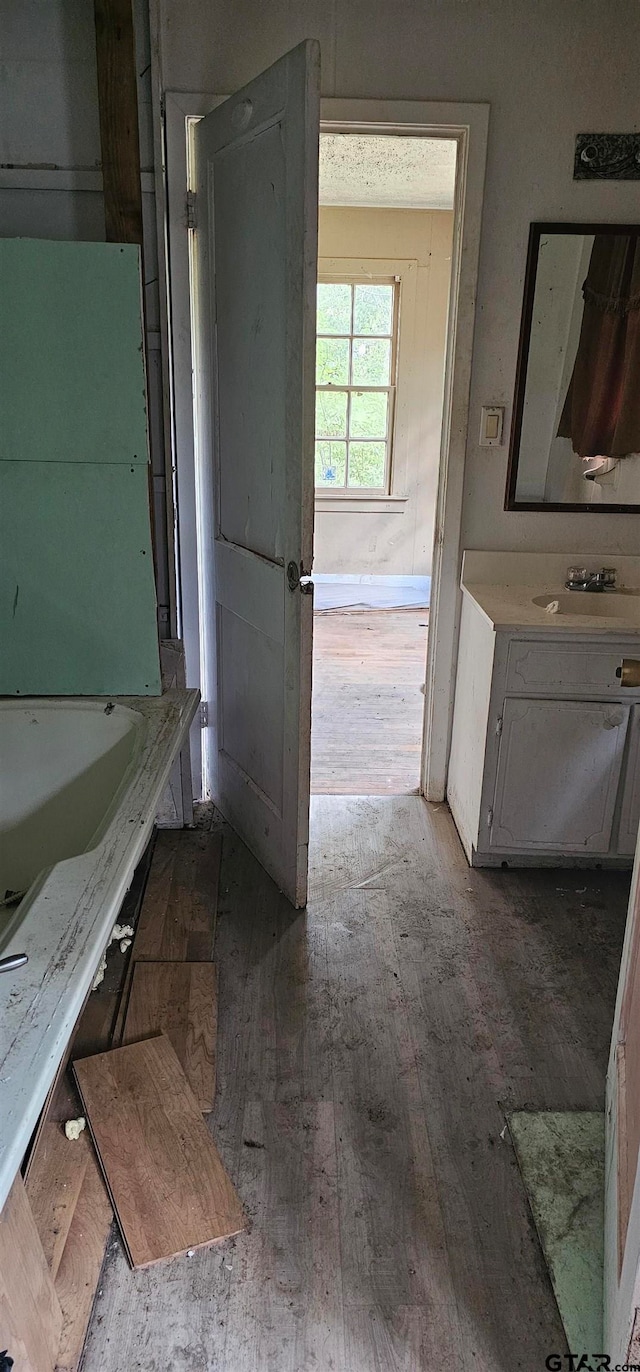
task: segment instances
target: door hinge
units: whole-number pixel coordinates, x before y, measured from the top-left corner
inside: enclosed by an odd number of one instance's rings
[[[187,229],[195,230],[197,226],[197,195],[195,191],[191,190],[186,192],[185,213],[186,216],[185,221]]]
[[[502,734],[503,726],[503,718],[499,717],[497,721],[495,730],[496,736],[500,736]]]
[[[488,812],[487,817],[487,824],[490,829],[493,823],[494,811],[492,807]]]
[[[201,701],[199,708],[199,717],[201,730],[209,726],[209,703],[206,701]]]

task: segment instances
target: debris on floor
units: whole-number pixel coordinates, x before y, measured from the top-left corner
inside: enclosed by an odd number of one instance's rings
[[[107,951],[113,943],[118,941],[121,953],[125,953],[131,945],[134,934],[134,928],[127,924],[122,925],[115,923],[92,984],[92,991],[96,990],[103,981],[107,967]]]
[[[75,1141],[79,1138],[81,1133],[86,1127],[86,1122],[85,1117],[81,1116],[76,1119],[71,1119],[66,1122],[64,1127],[65,1135],[69,1141]]]

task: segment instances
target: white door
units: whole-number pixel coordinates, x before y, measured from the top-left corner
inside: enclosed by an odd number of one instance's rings
[[[212,482],[201,487],[213,506],[214,537],[207,600],[216,625],[216,692],[214,797],[221,811],[297,908],[306,902],[307,873],[313,596],[310,584],[300,581],[311,572],[314,506],[315,302],[316,298],[319,112],[319,45],[311,40],[298,47],[199,122],[195,135],[196,191],[195,273],[198,443]]]

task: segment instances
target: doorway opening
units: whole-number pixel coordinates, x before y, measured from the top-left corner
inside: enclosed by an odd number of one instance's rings
[[[179,632],[184,642],[187,682],[200,685],[203,700],[198,727],[191,732],[192,767],[203,797],[214,800],[286,892],[294,890],[292,872],[305,872],[308,830],[312,600],[308,594],[314,507],[314,296],[316,285],[315,214],[318,198],[314,181],[319,132],[374,137],[441,140],[455,143],[456,161],[450,299],[446,332],[445,394],[429,614],[420,790],[427,800],[441,801],[445,796],[458,628],[461,523],[471,360],[489,107],[457,103],[323,99],[317,111],[317,45],[305,43],[255,80],[263,89],[226,98],[210,93],[165,92],[166,182],[158,189],[165,215],[162,254],[167,280],[167,339],[177,523],[176,549],[180,612]],[[278,615],[267,617],[288,670],[264,674],[254,653],[245,654],[245,667],[224,694],[224,632],[231,616],[244,622],[269,609],[265,597],[248,599],[244,618],[236,600],[247,578],[230,574],[228,542],[220,518],[222,495],[221,452],[233,486],[239,471],[230,452],[211,449],[223,403],[232,419],[239,411],[230,395],[228,370],[223,385],[217,375],[220,342],[232,346],[233,320],[244,317],[235,297],[223,327],[210,299],[212,282],[223,281],[230,303],[230,275],[237,266],[237,245],[247,243],[256,228],[255,285],[241,272],[236,288],[254,317],[260,292],[278,282],[275,328],[241,334],[248,348],[280,334],[283,317],[292,343],[281,355],[281,378],[292,368],[293,385],[273,396],[274,359],[260,358],[270,385],[256,388],[254,366],[243,372],[242,395],[269,401],[258,427],[270,432],[276,416],[296,406],[296,423],[285,424],[286,444],[273,440],[272,453],[288,455],[289,475],[281,484],[288,497],[268,506],[290,521],[274,530],[282,543],[266,561],[277,586]],[[275,196],[272,187],[283,176],[282,143],[271,133],[267,141],[276,161],[265,203],[279,208],[270,238],[254,206],[261,201],[257,174],[266,175],[256,142],[269,130],[286,127],[291,134],[292,173]],[[288,769],[263,825],[251,827],[247,813],[264,787],[254,765],[266,752],[274,766]],[[364,502],[371,517],[394,507],[397,454],[397,408],[390,463],[391,485],[380,494],[362,486],[341,506],[342,514]],[[238,807],[228,805],[220,784],[220,767],[228,769],[229,759],[245,774]],[[240,571],[265,573],[265,557],[244,539]],[[236,166],[242,183],[242,195],[221,186],[213,197],[210,185]],[[244,495],[261,520],[267,508],[255,482],[245,481]],[[265,727],[265,690],[278,687],[278,721]],[[283,232],[290,235],[274,258],[276,269],[264,267],[264,256]],[[286,834],[290,864],[285,873],[273,853]],[[400,281],[400,349],[408,296]],[[298,256],[296,270],[280,271],[292,244]],[[257,161],[251,175],[241,176],[241,164],[256,151]],[[242,461],[258,455],[254,443],[242,447]],[[296,80],[280,82],[285,65],[296,69]],[[296,904],[303,900],[303,877],[295,887]],[[217,258],[228,249],[229,267],[222,270]],[[218,342],[212,354],[210,332],[213,318]],[[367,266],[362,253],[356,251],[358,270]],[[236,651],[226,654],[227,664],[239,661]],[[224,217],[218,228],[211,220],[211,212]],[[337,490],[328,491],[324,501],[338,500]],[[252,119],[260,109],[263,115],[253,132]],[[393,280],[403,271],[383,267]],[[289,97],[298,103],[290,118]],[[387,439],[376,431],[372,444]],[[383,269],[378,257],[371,273]]]
[[[343,794],[416,794],[421,790],[427,644],[435,515],[441,445],[454,223],[457,141],[447,136],[322,130],[320,139],[315,452],[314,637],[311,792]]]

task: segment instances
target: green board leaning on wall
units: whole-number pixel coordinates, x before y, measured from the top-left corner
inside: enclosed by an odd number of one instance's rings
[[[134,245],[0,239],[0,534],[1,563],[0,624],[0,694],[17,695],[160,694],[160,680],[148,484],[148,455],[139,250]]]

